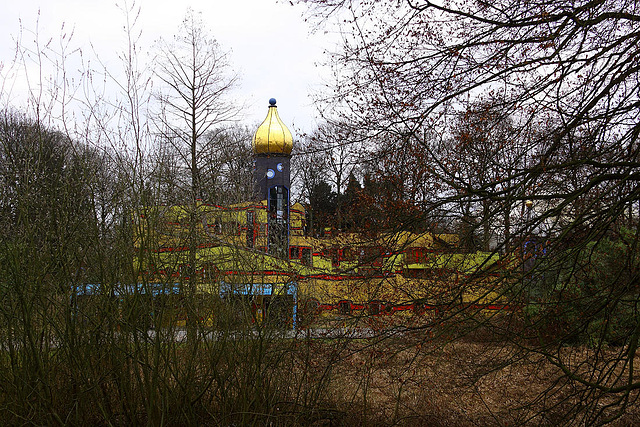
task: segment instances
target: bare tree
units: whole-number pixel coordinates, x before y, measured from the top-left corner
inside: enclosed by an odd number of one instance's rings
[[[205,199],[215,201],[219,204],[226,205],[243,202],[250,200],[253,194],[253,154],[250,142],[254,131],[245,126],[234,124],[216,128],[206,135],[207,143],[201,155],[203,163],[202,174],[202,180],[205,185],[203,192]]]
[[[299,197],[299,201],[304,203],[308,202],[312,190],[318,183],[324,179],[327,172],[326,156],[321,152],[316,150],[309,138],[304,138],[294,145],[292,159],[292,171],[293,175],[292,180],[296,190],[291,193]]]
[[[197,202],[203,198],[202,162],[206,160],[201,154],[211,145],[220,141],[206,137],[215,126],[234,119],[238,112],[237,107],[231,102],[226,97],[237,81],[237,76],[231,72],[227,53],[221,50],[217,42],[208,32],[199,15],[189,9],[179,31],[171,43],[161,39],[158,45],[157,75],[164,86],[159,93],[161,108],[158,127],[162,141],[173,145],[174,152],[189,171],[189,186],[182,191],[190,196],[186,203],[189,208],[188,259],[186,263],[188,271],[186,275],[189,279],[188,287],[183,290],[187,295],[194,296],[196,289],[196,268],[198,241],[197,224],[199,223]],[[192,307],[188,307],[188,318],[196,318]],[[194,339],[194,330],[190,328],[190,337]]]
[[[480,99],[462,111],[452,125],[450,140],[440,148],[439,157],[453,159],[451,167],[452,178],[449,184],[456,191],[466,191],[469,187],[478,188],[493,186],[495,193],[500,193],[503,188],[510,188],[510,178],[523,171],[536,154],[537,145],[527,140],[528,132],[519,133],[515,131],[511,116],[504,116],[501,99]],[[513,197],[517,196],[510,192],[501,194],[498,198],[491,198],[494,194],[479,196],[475,201],[468,197],[462,200],[461,212],[468,216],[473,210],[481,228],[481,247],[485,252],[498,247],[503,252],[510,251],[511,218],[515,207]]]
[[[238,107],[232,102],[227,97],[239,78],[231,70],[227,53],[222,50],[217,42],[208,32],[199,15],[189,9],[178,34],[171,43],[161,39],[158,45],[159,54],[156,73],[164,86],[160,88],[159,97],[161,105],[158,128],[164,141],[173,145],[177,153],[190,172],[190,192],[192,202],[203,197],[201,170],[204,162],[199,153],[216,148],[210,146],[218,141],[204,137],[216,126],[236,119],[239,112]]]
[[[328,26],[336,16],[346,43],[332,58],[339,73],[333,99],[338,120],[350,120],[369,135],[392,134],[388,144],[395,147],[402,138],[414,138],[426,152],[435,173],[451,191],[441,193],[437,206],[479,206],[481,227],[490,233],[497,215],[523,217],[505,230],[523,242],[510,248],[510,256],[521,254],[528,259],[520,277],[512,276],[503,282],[503,295],[525,307],[519,321],[526,328],[506,328],[503,338],[532,354],[541,354],[560,371],[556,384],[542,393],[541,399],[564,396],[545,410],[557,410],[555,422],[604,423],[623,414],[637,398],[640,384],[633,362],[640,335],[640,321],[632,315],[640,300],[636,291],[639,229],[637,201],[640,191],[638,80],[640,75],[636,45],[640,41],[639,6],[635,1],[566,2],[562,1],[435,2],[419,0],[374,2],[303,0]],[[501,138],[459,151],[467,164],[458,164],[451,148],[435,151],[431,140],[423,139],[425,132],[439,134],[444,145],[470,133],[481,124],[476,119],[456,124],[456,118],[486,94],[500,102],[491,107],[492,115],[509,120],[506,142],[524,144],[516,151],[495,150]],[[593,347],[579,365],[574,362],[576,351],[563,349],[562,345],[589,342]],[[628,249],[617,252],[630,275],[607,253],[620,244]],[[623,322],[629,326],[613,340],[610,322]],[[481,125],[474,139],[490,138],[496,131]],[[615,340],[614,349],[606,346]]]
[[[145,68],[135,24],[136,6],[124,1],[127,44],[119,55],[123,69],[101,63],[103,70],[86,69],[73,88],[67,85],[68,57],[56,51],[55,37],[46,46],[25,37],[19,42],[17,60],[8,69],[31,73],[27,106],[2,109],[0,113],[0,343],[0,417],[6,424],[134,424],[261,423],[268,418],[289,424],[324,416],[310,413],[325,399],[330,370],[322,360],[322,381],[316,382],[315,369],[297,369],[300,357],[315,358],[317,351],[308,345],[300,354],[294,341],[273,335],[264,327],[255,335],[255,324],[233,322],[247,304],[217,304],[219,293],[212,290],[219,279],[207,269],[211,292],[194,301],[193,292],[174,294],[174,285],[182,252],[171,258],[158,249],[171,238],[181,250],[185,246],[187,228],[167,224],[169,216],[189,221],[189,213],[177,206],[161,206],[162,201],[185,205],[185,199],[177,191],[191,186],[190,170],[175,151],[154,151],[147,112],[151,80]],[[204,133],[204,148],[220,144],[222,149],[201,152],[223,169],[201,172],[235,195],[250,186],[238,179],[251,164],[245,155],[247,147],[246,128]],[[189,336],[189,345],[178,339],[177,323],[185,305],[194,313],[194,306],[215,312],[214,333],[201,317],[190,317],[190,324],[197,323],[201,333]],[[256,252],[232,251],[206,266],[256,265]],[[0,81],[0,100],[8,105],[16,99],[10,79]],[[57,61],[60,80],[48,77],[44,64]],[[71,46],[64,37],[61,50]],[[173,234],[159,235],[168,228]]]

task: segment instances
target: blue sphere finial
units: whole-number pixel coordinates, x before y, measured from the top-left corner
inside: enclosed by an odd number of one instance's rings
[[[276,99],[274,98],[270,98],[269,101],[270,106],[275,106],[276,102]]]

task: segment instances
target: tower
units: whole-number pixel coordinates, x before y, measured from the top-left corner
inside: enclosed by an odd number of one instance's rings
[[[252,140],[252,145],[254,156],[254,180],[255,186],[254,195],[257,200],[267,200],[268,223],[268,253],[283,258],[288,258],[289,240],[290,170],[290,160],[293,142],[291,133],[281,120],[277,111],[276,100],[271,97],[266,118],[258,128]]]

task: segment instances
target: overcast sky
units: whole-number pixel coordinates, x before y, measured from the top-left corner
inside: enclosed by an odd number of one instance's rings
[[[262,121],[266,115],[269,97],[277,98],[280,116],[290,128],[297,127],[305,131],[312,130],[316,111],[308,95],[328,79],[328,73],[315,65],[324,59],[323,50],[333,48],[325,33],[309,35],[309,27],[302,17],[303,7],[291,5],[288,1],[266,0],[138,0],[135,4],[141,8],[140,22],[143,33],[141,45],[151,47],[158,37],[170,39],[177,29],[188,7],[201,13],[204,21],[223,48],[231,51],[232,63],[241,76],[240,86],[234,95],[247,104],[244,123],[251,124]],[[0,63],[7,65],[11,61],[21,22],[24,28],[34,30],[38,21],[40,39],[58,38],[65,23],[64,33],[74,28],[73,45],[89,51],[91,42],[102,59],[118,66],[116,52],[125,49],[124,16],[119,7],[124,4],[124,0],[17,0],[4,2],[0,16],[2,35],[0,42]]]

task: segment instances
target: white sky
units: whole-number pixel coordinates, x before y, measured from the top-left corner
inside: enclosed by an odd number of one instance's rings
[[[224,50],[231,50],[231,63],[241,76],[240,84],[234,95],[246,105],[244,124],[252,125],[261,122],[266,115],[269,97],[277,98],[281,118],[293,130],[311,131],[315,123],[316,111],[309,96],[312,91],[317,90],[328,77],[328,72],[315,65],[324,60],[323,49],[333,49],[327,35],[320,33],[310,36],[308,26],[302,18],[303,8],[281,0],[138,0],[135,4],[141,8],[140,20],[142,33],[141,46],[152,48],[153,41],[161,36],[168,40],[176,33],[188,7],[199,13]],[[0,62],[7,66],[12,60],[16,39],[20,32],[20,21],[25,29],[34,30],[38,21],[40,40],[52,39],[57,43],[64,22],[64,32],[74,28],[73,46],[78,46],[88,53],[91,43],[104,62],[120,66],[116,54],[125,48],[124,15],[117,4],[123,5],[125,0],[17,0],[4,2],[0,15]],[[16,99],[21,85],[16,84],[11,95]],[[23,32],[23,42],[34,36]]]

